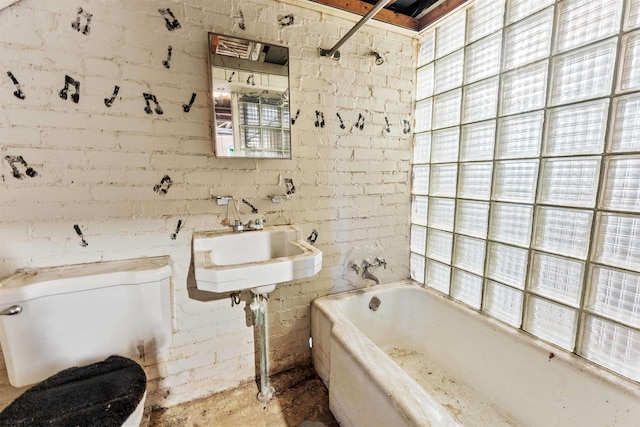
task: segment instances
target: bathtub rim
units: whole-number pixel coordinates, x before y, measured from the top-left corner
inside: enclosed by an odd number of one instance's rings
[[[412,279],[405,279],[398,281],[375,285],[333,294],[317,298],[312,301],[312,309],[313,305],[331,320],[332,326],[342,319],[352,324],[348,319],[344,317],[336,310],[331,310],[331,302],[353,296],[374,293],[379,290],[404,287],[412,289],[419,289],[434,297],[441,299],[463,315],[470,316],[474,321],[486,322],[492,327],[521,342],[528,347],[532,347],[534,351],[539,351],[549,354],[550,358],[561,360],[577,370],[593,375],[612,386],[621,388],[627,393],[632,394],[635,398],[640,399],[640,383],[608,369],[576,354],[547,342],[520,328],[516,328],[486,314],[455,299],[450,296]]]

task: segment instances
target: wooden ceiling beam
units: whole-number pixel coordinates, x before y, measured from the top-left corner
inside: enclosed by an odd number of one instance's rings
[[[409,16],[394,12],[387,9],[383,9],[375,15],[372,19],[417,31],[419,30],[419,21],[416,19]],[[311,0],[311,1],[355,13],[364,16],[374,7],[374,5],[358,0]],[[391,4],[396,0],[392,0],[389,4]]]
[[[435,22],[447,14],[464,4],[470,0],[445,0],[418,20],[418,27],[420,31]]]

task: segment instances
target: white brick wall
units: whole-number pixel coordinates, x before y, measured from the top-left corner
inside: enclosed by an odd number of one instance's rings
[[[225,0],[145,1],[119,0],[23,0],[0,11],[0,278],[12,274],[16,269],[169,254],[174,262],[173,280],[176,330],[172,348],[143,362],[150,379],[148,404],[168,406],[227,389],[249,380],[255,375],[253,334],[243,304],[232,308],[229,298],[198,301],[190,271],[192,231],[220,229],[226,210],[210,200],[211,195],[232,195],[249,199],[273,223],[293,222],[307,235],[315,228],[320,232],[316,246],[324,252],[323,270],[313,279],[278,286],[268,304],[270,370],[277,371],[309,360],[309,303],[314,297],[367,285],[347,268],[348,261],[384,255],[390,268],[376,271],[384,282],[408,277],[409,167],[411,139],[403,133],[402,120],[411,120],[416,43],[412,38],[375,26],[366,26],[341,48],[340,62],[318,56],[318,47],[330,48],[355,22],[298,6],[294,1],[255,0],[243,2]],[[212,155],[206,57],[208,31],[268,41],[290,47],[292,116],[300,108],[300,115],[292,128],[293,160],[218,160]],[[4,156],[21,156],[39,175],[17,180]],[[58,96],[66,74],[81,82],[79,104]],[[0,409],[21,392],[8,385],[4,364],[0,362]],[[72,29],[78,6],[93,15],[89,36]],[[284,177],[293,178],[297,191],[293,198],[274,205],[265,196],[284,192]],[[146,115],[142,92],[155,93],[165,114]],[[170,7],[183,28],[169,32],[157,9]],[[155,193],[152,188],[167,174],[174,183],[165,196]],[[16,99],[8,71],[17,78],[27,99]],[[295,25],[279,27],[277,17],[293,13]],[[170,70],[162,67],[169,43],[174,48]],[[241,32],[234,18],[241,8],[248,28]],[[315,110],[324,112],[326,127],[315,128]],[[380,51],[387,61],[376,67],[369,51]],[[193,91],[197,96],[190,114],[181,110]],[[115,84],[121,91],[110,109],[102,101],[111,97]],[[82,247],[73,225],[79,224],[89,245]],[[169,239],[180,218],[184,225],[176,240]],[[365,119],[364,131],[353,127],[361,113]],[[347,129],[340,129],[336,112],[342,117]],[[385,116],[392,127],[386,132]]]

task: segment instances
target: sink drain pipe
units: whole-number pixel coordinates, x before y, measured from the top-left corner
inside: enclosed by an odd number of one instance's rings
[[[271,400],[274,394],[274,389],[269,385],[267,371],[266,326],[266,316],[265,305],[262,300],[262,296],[254,293],[250,307],[252,314],[252,321],[257,333],[257,343],[259,352],[260,364],[260,374],[259,372],[260,389],[257,398],[260,402],[265,403]]]

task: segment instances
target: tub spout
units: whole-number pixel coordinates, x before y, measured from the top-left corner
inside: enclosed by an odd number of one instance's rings
[[[371,280],[378,284],[380,283],[379,279],[372,273],[368,270],[368,267],[365,267],[362,274],[362,277],[365,279]]]

